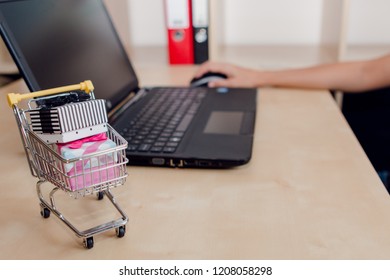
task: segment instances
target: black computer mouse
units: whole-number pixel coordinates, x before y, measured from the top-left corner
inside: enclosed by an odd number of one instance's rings
[[[221,73],[213,72],[208,72],[206,73],[200,77],[196,78],[193,78],[190,82],[190,86],[193,87],[207,87],[209,82],[220,79],[227,79],[227,75]]]

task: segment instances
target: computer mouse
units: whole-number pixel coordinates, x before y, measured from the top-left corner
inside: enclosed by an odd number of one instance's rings
[[[193,78],[190,82],[190,86],[193,87],[207,87],[209,82],[214,81],[220,79],[227,79],[227,75],[221,73],[215,72],[208,72],[206,73],[200,77],[196,78]]]

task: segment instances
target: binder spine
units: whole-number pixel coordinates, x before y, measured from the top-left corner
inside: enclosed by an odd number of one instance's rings
[[[191,0],[165,0],[165,5],[166,25],[168,36],[168,44],[169,64],[194,64],[194,48],[193,44],[192,15]]]
[[[194,45],[194,64],[201,64],[209,59],[209,0],[192,0],[192,21],[193,31],[194,41],[193,39]]]

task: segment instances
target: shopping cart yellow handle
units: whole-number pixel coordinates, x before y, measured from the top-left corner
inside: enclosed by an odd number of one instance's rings
[[[10,107],[25,99],[31,99],[36,97],[40,97],[64,92],[68,92],[76,90],[82,90],[86,92],[86,93],[90,93],[93,91],[94,87],[91,81],[87,80],[78,84],[72,85],[54,88],[46,90],[38,91],[35,92],[22,94],[18,93],[9,93],[7,97],[8,103]]]

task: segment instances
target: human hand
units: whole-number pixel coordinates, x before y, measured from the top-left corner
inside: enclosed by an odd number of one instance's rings
[[[198,78],[208,72],[214,72],[224,74],[227,76],[227,79],[219,79],[208,83],[208,87],[256,87],[260,86],[260,82],[259,71],[252,69],[240,67],[232,64],[225,63],[209,62],[204,62],[199,68],[195,74],[195,78]]]

